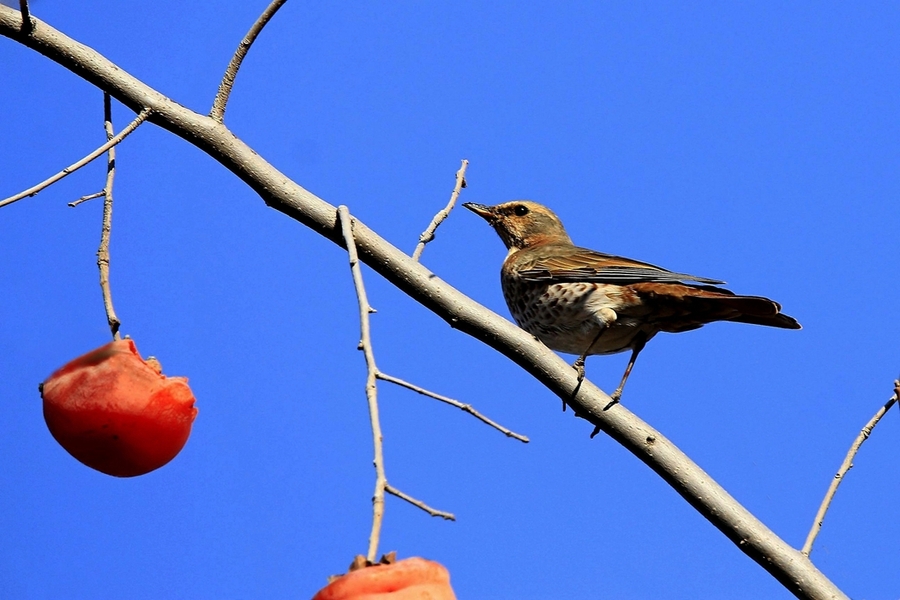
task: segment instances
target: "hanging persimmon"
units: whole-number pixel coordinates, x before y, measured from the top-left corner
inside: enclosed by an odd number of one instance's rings
[[[198,410],[194,405],[195,399],[184,377],[165,377],[156,359],[142,360],[131,338],[112,342],[73,360],[53,373],[40,387],[45,421],[51,433],[64,449],[83,464],[109,475],[124,477],[141,475],[161,467],[173,459],[185,445]]]
[[[354,570],[337,578],[315,595],[313,600],[457,600],[450,585],[450,578],[447,569],[439,563],[416,557],[412,557],[389,564],[378,564]]]

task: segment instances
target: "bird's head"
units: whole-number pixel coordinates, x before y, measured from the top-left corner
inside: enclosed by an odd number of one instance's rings
[[[516,200],[492,206],[470,203],[462,204],[467,208],[483,218],[495,229],[507,248],[511,251],[548,244],[572,244],[571,240],[558,217],[548,208],[532,201]]]

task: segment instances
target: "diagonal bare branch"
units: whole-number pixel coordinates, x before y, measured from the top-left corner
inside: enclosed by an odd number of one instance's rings
[[[854,441],[833,479],[818,510],[812,526],[801,550],[802,555],[809,556],[816,538],[820,531],[823,524],[825,515],[828,510],[840,484],[849,470],[853,467],[853,461],[861,446],[871,434],[874,428],[890,408],[897,403],[900,396],[900,380],[894,380],[894,393],[891,397],[875,414],[862,429]]]
[[[451,513],[435,509],[420,501],[410,496],[388,484],[385,485],[385,491],[397,497],[402,499],[435,517],[440,517],[446,520],[456,521],[455,516]]]
[[[425,396],[432,398],[459,408],[490,426],[502,432],[507,436],[526,443],[530,441],[528,437],[516,433],[488,418],[483,415],[475,409],[469,404],[463,403],[451,398],[437,394],[426,389],[406,381],[378,371],[376,377],[385,381],[401,386]]]
[[[267,23],[287,0],[273,0],[256,21],[240,43],[227,67],[213,103],[209,116],[217,122],[222,123],[228,100],[238,71],[250,47]]]
[[[25,198],[33,196],[63,178],[88,164],[121,142],[151,115],[151,108],[143,108],[135,119],[118,134],[114,136],[101,146],[80,160],[40,183],[20,193],[0,201],[0,208]]]

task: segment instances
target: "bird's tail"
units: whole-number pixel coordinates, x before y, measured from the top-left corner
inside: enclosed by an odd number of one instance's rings
[[[794,318],[782,313],[780,304],[765,297],[751,296],[722,296],[708,298],[717,304],[728,307],[739,314],[722,320],[790,329],[801,329],[799,322]]]
[[[631,286],[652,309],[661,330],[674,333],[695,329],[714,321],[731,321],[790,329],[800,329],[801,325],[793,318],[780,312],[782,307],[776,302],[767,298],[758,296],[738,296],[725,289],[712,286],[699,286],[666,284],[663,289],[658,283],[642,283]]]

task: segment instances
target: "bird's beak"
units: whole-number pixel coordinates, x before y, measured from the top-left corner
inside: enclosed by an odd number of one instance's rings
[[[464,203],[463,206],[489,222],[492,224],[496,221],[496,216],[492,207],[480,204],[472,203]]]

